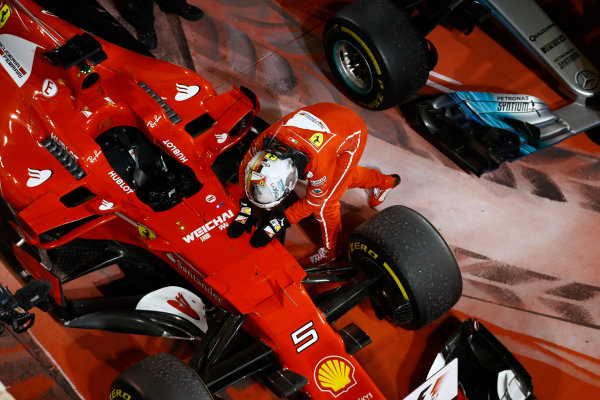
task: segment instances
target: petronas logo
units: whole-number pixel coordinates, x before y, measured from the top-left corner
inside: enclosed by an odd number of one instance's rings
[[[329,392],[335,397],[347,391],[356,384],[356,380],[354,378],[354,368],[351,363],[342,357],[330,356],[320,361],[315,370],[315,380],[320,390]]]

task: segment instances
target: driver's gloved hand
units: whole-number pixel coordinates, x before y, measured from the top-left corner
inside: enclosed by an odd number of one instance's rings
[[[229,236],[233,238],[238,238],[245,231],[250,234],[254,221],[252,217],[252,209],[250,201],[246,198],[242,198],[239,202],[240,210],[238,214],[229,226],[227,231]]]
[[[258,226],[249,243],[254,247],[261,247],[265,246],[279,233],[291,226],[290,223],[282,211],[273,211],[267,221]]]

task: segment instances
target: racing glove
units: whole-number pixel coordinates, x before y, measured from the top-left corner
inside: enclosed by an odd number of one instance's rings
[[[229,226],[227,231],[229,236],[233,238],[238,238],[245,231],[250,234],[254,222],[252,216],[252,209],[250,201],[246,197],[239,200],[240,210],[233,222]]]
[[[265,246],[279,233],[281,233],[291,225],[290,223],[282,211],[276,211],[271,213],[269,219],[265,222],[258,226],[250,241],[251,246],[256,247],[261,247]]]

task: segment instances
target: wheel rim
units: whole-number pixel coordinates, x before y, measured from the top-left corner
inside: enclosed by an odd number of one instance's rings
[[[362,266],[367,273],[370,271],[378,271],[382,275],[379,282],[375,287],[376,296],[379,298],[379,303],[383,308],[385,313],[396,323],[402,325],[412,323],[415,317],[415,311],[413,311],[413,304],[406,294],[406,290],[400,282],[391,275],[391,271],[384,271],[380,265],[375,262],[369,257],[363,257],[363,258],[352,260],[357,264]]]
[[[370,92],[373,87],[373,77],[370,65],[360,50],[353,44],[344,40],[340,40],[334,44],[334,58],[337,69],[340,75],[348,86],[358,93],[364,94]]]

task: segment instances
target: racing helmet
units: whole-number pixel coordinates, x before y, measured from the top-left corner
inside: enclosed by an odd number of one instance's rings
[[[253,204],[261,208],[270,209],[280,204],[293,189],[298,179],[298,172],[293,159],[283,153],[276,150],[262,150],[257,153],[249,162],[245,170],[245,187],[246,195]]]

